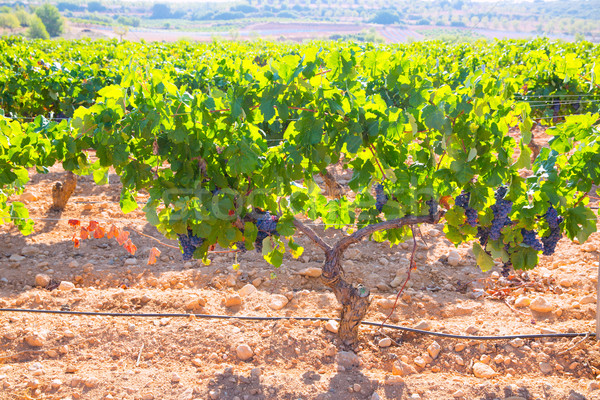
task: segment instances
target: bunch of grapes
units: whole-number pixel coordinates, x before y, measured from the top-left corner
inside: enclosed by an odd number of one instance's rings
[[[543,255],[552,255],[555,251],[556,246],[558,242],[562,237],[560,229],[560,225],[563,221],[563,217],[559,217],[556,210],[551,204],[544,216],[548,225],[550,229],[550,232],[548,236],[544,236],[541,240],[543,244]]]
[[[522,243],[533,248],[534,250],[538,251],[542,251],[544,247],[543,247],[542,243],[538,240],[536,231],[534,230],[527,230],[523,228],[522,230],[521,228],[521,233],[523,238],[523,242]]]
[[[478,227],[477,230],[477,236],[481,245],[485,248],[487,244],[489,236],[490,230],[489,228]]]
[[[438,213],[438,203],[433,199],[429,199],[431,200],[427,200],[426,203],[429,207],[429,216],[434,220]]]
[[[383,185],[379,183],[375,185],[376,203],[376,208],[378,212],[382,212],[383,206],[387,203],[388,199],[388,195],[384,193],[384,187]]]
[[[194,235],[192,231],[189,228],[187,234],[178,234],[178,240],[183,251],[183,260],[187,261],[191,260],[196,249],[202,245],[204,241],[204,238],[198,237]]]
[[[463,208],[465,211],[466,221],[470,226],[475,227],[477,224],[477,219],[478,215],[477,211],[469,206],[470,196],[470,192],[463,192],[458,196],[456,197],[455,202],[456,205]]]
[[[277,216],[271,216],[269,212],[267,212],[259,217],[256,221],[256,226],[258,230],[257,235],[255,241],[255,247],[257,252],[262,252],[262,244],[264,239],[269,236],[273,235],[280,236],[276,229],[278,218]]]
[[[492,240],[498,240],[501,236],[501,229],[512,222],[508,217],[512,209],[512,202],[504,199],[505,194],[506,196],[507,188],[503,186],[498,188],[495,194],[496,203],[491,207],[494,215],[494,219],[490,228],[489,237]]]

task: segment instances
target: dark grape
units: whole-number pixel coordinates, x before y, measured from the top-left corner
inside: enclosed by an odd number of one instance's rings
[[[553,104],[553,108],[555,118],[559,113],[561,104],[560,101],[555,101]]]
[[[508,261],[504,263],[503,264],[501,272],[501,275],[506,278],[509,277],[511,268],[512,266],[512,262],[510,261]]]
[[[188,234],[178,234],[178,239],[180,244],[183,251],[183,260],[186,261],[191,260],[196,249],[202,245],[204,241],[204,238],[198,237],[193,234],[192,230],[188,229]]]
[[[376,184],[375,186],[376,202],[376,208],[378,212],[382,211],[384,205],[386,204],[388,200],[388,196],[384,192],[384,186],[381,184]]]
[[[279,236],[279,234],[276,229],[278,218],[277,216],[271,216],[269,212],[267,212],[259,217],[256,221],[256,226],[258,230],[257,235],[255,242],[255,247],[257,252],[262,252],[262,246],[263,240],[267,237],[272,235]]]
[[[427,200],[426,203],[429,207],[429,216],[433,219],[435,218],[438,213],[438,203],[433,199],[429,199],[431,200]]]
[[[486,247],[489,236],[490,230],[491,229],[487,228],[478,227],[477,230],[477,236],[481,245],[485,248]]]
[[[501,231],[504,227],[512,222],[508,217],[508,216],[512,210],[512,202],[504,199],[507,191],[507,187],[501,186],[503,187],[498,188],[495,194],[496,203],[491,207],[494,215],[494,218],[491,225],[489,235],[489,239],[494,240],[500,239],[501,235]]]
[[[455,202],[456,205],[463,208],[465,211],[466,221],[469,225],[473,227],[477,225],[478,212],[474,209],[469,206],[470,196],[470,192],[463,192],[458,196],[456,197]]]
[[[551,204],[544,215],[544,217],[550,229],[550,234],[541,238],[543,246],[543,255],[552,255],[555,251],[556,246],[558,242],[562,237],[560,225],[564,219],[560,216],[559,217],[556,210]]]
[[[523,228],[522,230],[521,228],[521,233],[523,237],[523,241],[522,243],[533,248],[534,250],[538,251],[542,251],[544,247],[543,247],[542,243],[538,240],[536,231],[532,230],[527,230]]]

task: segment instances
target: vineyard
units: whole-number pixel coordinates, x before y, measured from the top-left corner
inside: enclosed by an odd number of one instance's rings
[[[561,399],[600,398],[600,350],[593,337],[600,238],[597,232],[600,173],[600,47],[586,42],[506,41],[448,44],[430,41],[394,46],[320,41],[302,45],[255,43],[170,44],[105,41],[30,41],[14,38],[0,40],[0,235],[0,386],[8,398],[231,399],[377,399],[462,398]]]

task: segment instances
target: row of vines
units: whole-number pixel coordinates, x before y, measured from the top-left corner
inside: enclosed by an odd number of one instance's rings
[[[365,238],[396,244],[413,236],[413,225],[443,222],[446,237],[455,244],[472,241],[478,265],[487,270],[499,259],[518,270],[536,266],[540,254],[549,255],[563,234],[582,243],[596,230],[597,215],[587,206],[590,192],[600,181],[599,105],[600,99],[600,47],[587,43],[573,44],[543,40],[482,42],[454,45],[432,42],[385,46],[316,42],[304,45],[262,43],[162,44],[102,42],[28,42],[11,39],[0,42],[0,107],[5,115],[0,118],[0,219],[13,222],[25,235],[34,229],[23,204],[10,199],[28,181],[28,167],[42,171],[58,162],[76,174],[92,174],[98,184],[106,182],[109,168],[115,168],[122,181],[121,207],[126,214],[136,208],[135,193],[146,192],[151,196],[144,208],[148,220],[170,239],[179,238],[185,258],[205,258],[210,246],[261,251],[267,261],[279,267],[286,251],[298,257],[303,251],[292,239],[299,231],[308,236],[327,255],[322,276],[343,305],[340,335],[348,342],[356,340],[357,328],[369,305],[369,290],[343,280],[343,250]],[[330,196],[324,195],[314,179],[335,164],[353,172],[347,189]],[[326,228],[347,229],[347,234],[334,244],[326,243],[305,221],[322,222]],[[532,153],[532,128],[536,123],[548,126],[549,145]],[[517,138],[508,134],[511,128],[521,131]]]

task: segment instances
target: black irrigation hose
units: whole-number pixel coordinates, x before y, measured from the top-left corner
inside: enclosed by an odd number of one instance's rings
[[[97,316],[124,317],[153,318],[178,318],[182,317],[187,318],[191,317],[209,319],[227,319],[257,321],[297,320],[302,321],[328,321],[335,318],[317,317],[266,317],[215,315],[205,314],[169,313],[122,313],[79,311],[47,310],[41,309],[0,309],[0,312],[10,312],[33,313]],[[485,340],[507,340],[519,338],[526,339],[551,338],[595,337],[596,333],[559,333],[537,334],[523,334],[499,336],[482,336],[460,335],[429,331],[395,325],[384,324],[362,320],[361,324],[378,327],[382,327],[397,330],[420,334],[456,339]]]

